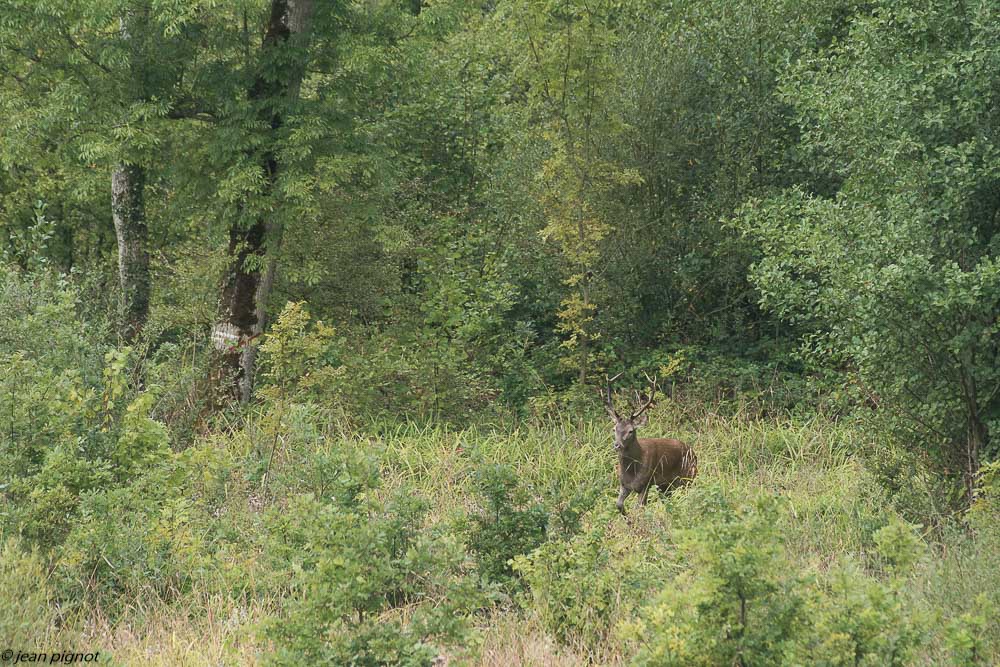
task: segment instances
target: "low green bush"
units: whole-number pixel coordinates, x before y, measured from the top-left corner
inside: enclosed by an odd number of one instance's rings
[[[902,593],[903,580],[898,578],[883,580],[869,576],[854,564],[847,563],[832,570],[804,590],[810,600],[806,608],[808,621],[804,626],[786,660],[796,663],[826,666],[844,666],[855,665],[869,667],[887,666],[894,667],[912,664],[915,652],[926,641],[926,630],[920,617],[908,606]]]
[[[283,612],[267,625],[267,636],[275,645],[268,664],[287,665],[314,663],[345,665],[390,665],[429,666],[447,647],[464,644],[469,630],[468,615],[479,603],[472,581],[460,571],[464,556],[459,543],[424,526],[425,503],[403,492],[384,503],[364,499],[353,506],[320,501],[311,494],[296,496],[268,516],[269,555],[288,577],[289,588]]]
[[[218,498],[206,493],[216,483],[205,481],[214,472],[204,467],[206,456],[190,456],[198,450],[189,450],[184,454],[159,463],[124,486],[82,495],[72,531],[56,554],[54,572],[66,604],[70,606],[99,605],[111,619],[133,600],[152,597],[164,601],[174,600],[193,590],[194,586],[239,590],[241,573],[225,567],[220,552],[228,543],[223,539],[225,516],[218,516]],[[226,577],[238,579],[227,583]]]
[[[460,527],[469,549],[476,559],[480,577],[487,583],[496,583],[510,590],[518,584],[512,565],[514,557],[528,554],[545,542],[549,513],[543,505],[530,502],[529,495],[520,483],[517,474],[511,467],[503,465],[483,465],[474,476],[476,490],[481,505]]]
[[[127,486],[135,475],[152,467],[169,453],[170,441],[166,426],[152,418],[156,391],[138,392],[132,375],[136,356],[129,347],[115,348],[102,341],[103,324],[82,319],[77,312],[78,292],[70,280],[41,271],[33,273],[15,271],[0,262],[0,369],[0,410],[5,417],[0,458],[0,531],[19,534],[31,543],[49,551],[61,544],[75,527],[84,496]]]
[[[917,610],[930,620],[929,625],[935,630],[929,638],[927,649],[928,661],[939,664],[960,665],[977,665],[996,664],[1000,649],[1000,559],[1000,488],[997,484],[1000,467],[995,463],[985,466],[978,498],[969,512],[935,529],[931,555],[917,563],[907,583],[905,604]]]
[[[767,493],[740,502],[730,498],[718,487],[708,486],[685,496],[680,504],[685,515],[697,525],[672,531],[679,548],[679,572],[662,586],[660,592],[640,608],[636,621],[623,623],[620,634],[635,647],[634,665],[774,665],[799,664],[822,665],[908,665],[924,638],[923,620],[906,606],[903,593],[905,578],[922,552],[922,544],[912,527],[896,519],[876,533],[877,557],[887,571],[883,579],[868,575],[849,559],[828,571],[815,572],[790,556],[783,543],[782,516],[788,512],[787,502]]]
[[[566,540],[547,542],[531,554],[514,558],[514,571],[524,577],[528,587],[522,604],[536,614],[545,629],[564,644],[579,644],[596,648],[608,639],[618,621],[629,616],[651,590],[656,590],[664,561],[661,546],[657,544],[636,548],[634,536],[628,534],[624,520],[609,502],[593,510],[584,517],[583,527],[579,533]]]
[[[136,468],[134,475],[118,484],[81,495],[71,530],[62,544],[51,554],[53,573],[62,604],[67,607],[98,607],[112,620],[136,599],[177,600],[197,588],[202,592],[242,593],[251,586],[245,564],[254,558],[253,515],[245,510],[247,489],[240,485],[238,470],[246,461],[236,456],[223,439],[211,439],[176,454],[158,444],[135,451],[146,451],[145,469]],[[139,434],[159,433],[155,426]],[[147,443],[160,443],[155,437]]]
[[[717,487],[709,487],[685,498],[683,514],[698,525],[672,531],[681,555],[682,570],[674,577],[663,580],[651,602],[643,606],[634,623],[623,623],[623,633],[639,646],[634,662],[638,665],[780,665],[804,621],[804,603],[798,581],[789,577],[777,523],[781,503],[771,496],[761,496],[748,504],[735,504]]]
[[[481,373],[469,368],[466,351],[449,343],[437,331],[419,326],[398,326],[388,332],[377,329],[355,328],[349,337],[313,318],[305,302],[288,302],[279,314],[260,347],[260,371],[257,392],[262,398],[289,397],[330,406],[351,418],[358,416],[397,416],[401,414],[447,421],[466,421],[475,407],[479,410],[490,408],[487,397],[491,393]]]
[[[280,500],[266,515],[264,551],[270,575],[276,583],[270,589],[284,600],[281,611],[267,624],[266,635],[275,646],[267,661],[277,666],[313,662],[343,665],[430,665],[449,646],[460,646],[468,640],[469,614],[483,602],[466,570],[463,546],[442,527],[427,524],[428,503],[403,486],[385,498],[381,497],[367,457],[353,443],[343,442],[313,462],[333,474],[325,494],[299,493]]]

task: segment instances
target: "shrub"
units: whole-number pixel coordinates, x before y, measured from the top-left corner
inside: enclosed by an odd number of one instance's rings
[[[914,650],[921,644],[924,630],[912,615],[901,593],[902,579],[892,579],[882,581],[868,576],[853,564],[845,564],[832,571],[812,593],[809,608],[810,623],[804,631],[794,654],[798,663],[828,666],[852,665],[876,667],[883,665],[891,667],[911,664]]]
[[[996,462],[986,466],[979,497],[971,509],[963,515],[939,527],[937,533],[940,544],[935,547],[933,556],[919,560],[905,588],[906,603],[929,619],[928,625],[937,631],[930,638],[932,659],[939,663],[959,665],[996,664],[1000,642],[1000,616],[996,612],[1000,607],[1000,499],[995,472],[1000,469]]]
[[[634,662],[638,665],[779,665],[803,622],[803,600],[798,590],[798,580],[789,577],[780,534],[776,528],[780,505],[773,497],[763,496],[746,505],[736,505],[726,498],[719,487],[710,487],[694,497],[687,510],[702,520],[696,528],[675,531],[686,566],[678,576],[661,587],[661,592],[641,610],[637,622],[623,625],[624,635],[641,643]]]
[[[515,557],[513,568],[525,578],[529,589],[525,596],[525,605],[530,606],[548,632],[564,644],[580,643],[593,647],[600,645],[609,637],[616,621],[631,615],[633,609],[656,583],[658,567],[656,545],[649,549],[635,549],[634,536],[619,534],[623,521],[612,505],[606,504],[590,512],[584,519],[584,526],[580,533],[565,541],[549,541],[530,555]]]
[[[229,451],[213,440],[175,455],[168,451],[148,462],[148,469],[138,471],[123,485],[82,494],[72,531],[56,553],[54,575],[66,605],[97,605],[112,619],[134,599],[151,597],[169,601],[192,590],[198,581],[203,591],[219,586],[231,590],[242,590],[247,585],[238,563],[251,546],[248,539],[240,540],[240,532],[229,531],[226,496],[235,492],[230,475],[237,464]],[[241,555],[234,559],[227,549]]]
[[[548,519],[548,511],[541,504],[530,504],[527,492],[520,486],[518,476],[512,468],[504,465],[488,465],[479,469],[475,477],[475,487],[481,499],[481,506],[478,512],[472,514],[462,528],[469,548],[476,558],[480,576],[487,582],[494,582],[509,588],[515,586],[517,581],[512,566],[512,558],[528,554],[545,541]]]
[[[445,646],[466,640],[468,630],[467,615],[479,604],[472,582],[460,572],[464,555],[459,544],[425,525],[427,506],[404,488],[383,504],[366,494],[333,495],[327,502],[307,493],[290,498],[286,505],[269,512],[267,553],[276,574],[287,582],[286,607],[267,627],[267,634],[276,646],[268,661],[276,666],[309,662],[349,665],[431,665]]]
[[[346,414],[434,416],[448,418],[466,418],[473,403],[484,408],[486,390],[478,373],[468,368],[468,358],[463,348],[453,345],[438,332],[418,326],[400,326],[388,332],[377,329],[356,329],[348,336],[338,335],[336,330],[313,318],[305,302],[289,302],[279,315],[260,348],[261,370],[257,392],[263,398],[292,397],[338,408]]]
[[[0,530],[11,530],[48,550],[59,545],[74,526],[82,496],[126,484],[137,471],[147,469],[170,448],[166,427],[150,418],[153,394],[136,394],[130,386],[131,349],[109,349],[99,341],[100,327],[86,324],[76,314],[77,293],[65,280],[42,274],[20,274],[0,265],[0,365],[7,370],[0,377],[0,399],[5,417],[4,434],[11,446],[0,447],[0,476],[4,481],[0,503]]]
[[[302,432],[307,430],[300,426],[290,433],[281,433],[284,450],[284,459],[272,468],[272,481],[269,486],[278,498],[311,493],[317,500],[347,507],[353,507],[365,491],[375,487],[378,482],[378,473],[375,459],[349,440],[331,439],[315,433]],[[271,454],[265,451],[264,465]],[[306,406],[295,406],[297,410]]]
[[[165,426],[147,416],[154,398],[150,393],[140,395],[118,415],[111,416],[111,408],[104,408],[103,417],[99,411],[90,412],[93,404],[85,401],[79,412],[70,416],[96,432],[90,439],[99,446],[89,451],[85,446],[85,437],[64,432],[38,451],[39,464],[21,466],[22,474],[13,476],[8,492],[12,500],[10,518],[20,533],[42,546],[52,547],[61,543],[78,522],[82,499],[91,494],[127,487],[137,475],[154,468],[170,456],[169,439]],[[16,453],[6,463],[16,465]],[[115,394],[107,393],[107,405]]]
[[[191,582],[213,567],[212,555],[203,514],[194,502],[183,497],[183,488],[169,488],[166,474],[157,470],[125,487],[88,494],[82,498],[76,524],[59,552],[56,571],[60,589],[69,604],[97,603],[113,618],[127,601],[152,596],[162,599],[171,599],[191,588]]]
[[[988,665],[990,660],[989,641],[992,627],[996,622],[997,608],[986,594],[980,594],[974,601],[974,609],[951,620],[945,628],[945,643],[949,652],[950,664],[958,666],[969,666]]]
[[[684,497],[684,513],[696,526],[675,532],[683,567],[639,613],[636,621],[622,624],[622,636],[637,645],[636,665],[901,665],[909,663],[924,634],[920,620],[908,610],[902,592],[906,576],[924,546],[910,525],[894,520],[874,535],[887,576],[884,580],[872,578],[850,561],[818,576],[795,562],[785,550],[782,523],[786,503],[766,494],[742,503],[729,500],[719,487],[706,486]]]

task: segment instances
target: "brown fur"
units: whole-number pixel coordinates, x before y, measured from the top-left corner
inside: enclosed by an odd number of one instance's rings
[[[635,425],[625,422],[623,432],[622,445],[618,450],[618,472],[620,484],[620,490],[617,507],[624,515],[624,502],[631,493],[639,494],[639,506],[645,505],[649,488],[655,485],[662,491],[666,492],[690,482],[697,475],[697,458],[692,448],[679,440],[667,438],[637,438],[635,434]],[[616,445],[619,428],[616,424]]]
[[[646,397],[635,391],[637,408],[626,417],[619,414],[613,405],[611,384],[623,374],[619,373],[612,379],[607,379],[607,384],[601,392],[605,407],[614,425],[615,448],[618,453],[618,471],[620,490],[616,505],[619,511],[624,514],[624,502],[632,492],[639,494],[639,505],[644,506],[650,486],[656,485],[661,491],[668,492],[691,481],[697,475],[697,458],[692,448],[679,440],[668,438],[637,438],[636,429],[648,423],[647,409],[652,405],[657,386],[655,377],[650,380],[650,394]]]

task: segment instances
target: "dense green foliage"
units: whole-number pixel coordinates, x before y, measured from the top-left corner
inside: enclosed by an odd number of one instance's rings
[[[9,0],[0,4],[0,648],[29,651],[61,646],[101,651],[111,664],[288,664],[983,665],[1000,663],[1000,68],[1000,18],[989,0],[678,0],[336,0]],[[620,401],[638,396],[645,374],[660,376],[659,399],[642,434],[677,437],[695,446],[699,472],[693,483],[622,517],[614,510],[615,459],[595,388],[621,370]]]
[[[1000,415],[1000,319],[1000,267],[996,264],[1000,238],[1000,155],[997,89],[1000,27],[990,4],[890,2],[874,6],[870,15],[856,19],[848,38],[796,63],[788,72],[780,96],[796,108],[809,167],[825,182],[838,181],[836,193],[817,191],[804,182],[770,200],[750,202],[744,212],[743,227],[763,244],[764,256],[751,273],[765,304],[809,329],[807,352],[856,366],[855,387],[899,421],[906,437],[935,444],[928,447],[956,470],[964,470],[971,491],[981,457],[995,458],[989,435]]]

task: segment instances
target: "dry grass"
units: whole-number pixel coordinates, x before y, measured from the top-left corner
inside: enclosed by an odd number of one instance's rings
[[[621,659],[601,660],[559,645],[532,622],[514,613],[498,617],[495,625],[484,631],[482,649],[477,665],[484,667],[575,667],[588,664],[620,665]]]
[[[266,615],[266,610],[259,604],[243,605],[222,597],[201,598],[195,593],[182,603],[168,605],[158,602],[148,605],[138,600],[118,621],[112,622],[97,609],[80,624],[74,643],[111,656],[114,662],[122,665],[216,667],[220,665],[257,665],[266,647],[258,639],[257,627]]]

